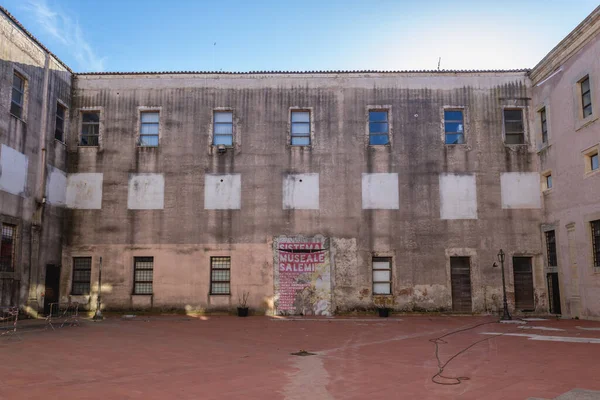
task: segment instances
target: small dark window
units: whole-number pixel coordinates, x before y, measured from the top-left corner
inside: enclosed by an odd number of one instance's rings
[[[64,133],[65,119],[66,109],[61,103],[57,103],[55,123],[55,139],[64,142]]]
[[[554,230],[545,232],[546,239],[547,255],[547,261],[549,267],[555,267],[558,265],[557,260],[556,239]]]
[[[589,117],[592,113],[591,91],[589,77],[585,77],[580,83],[581,90],[582,104],[583,118]]]
[[[99,136],[100,116],[100,112],[83,112],[82,115],[82,128],[80,142],[80,146],[99,146]]]
[[[7,272],[14,271],[15,254],[16,240],[16,225],[2,224],[1,238],[0,247],[0,272]]]
[[[233,111],[215,111],[213,114],[213,146],[222,145],[230,147],[233,146]]]
[[[592,238],[593,256],[593,264],[595,268],[600,268],[600,220],[591,221]]]
[[[464,131],[463,110],[445,110],[444,115],[445,144],[464,144]]]
[[[546,176],[546,189],[551,189],[552,187],[552,175],[550,174]]]
[[[389,144],[389,128],[388,111],[369,111],[369,145],[385,145]]]
[[[546,109],[544,108],[542,109],[541,109],[539,113],[540,115],[541,128],[542,136],[542,142],[547,144],[548,140],[547,119],[546,113]]]
[[[92,257],[73,257],[73,270],[72,291],[72,295],[90,295],[91,268],[92,262]]]
[[[153,294],[153,257],[134,257],[134,294]]]
[[[391,294],[391,283],[392,279],[391,270],[391,263],[392,259],[388,257],[375,257],[372,259],[373,277],[373,294],[378,295],[387,295]]]
[[[159,112],[142,112],[140,115],[140,119],[141,123],[140,128],[140,132],[139,145],[146,147],[157,147],[159,143]]]
[[[523,113],[521,109],[505,109],[504,112],[505,141],[506,144],[524,144],[524,134]]]
[[[211,257],[210,261],[211,263],[211,284],[210,293],[213,295],[230,295],[230,281],[231,257]]]
[[[15,72],[13,75],[13,79],[12,92],[10,113],[18,118],[23,118],[23,108],[25,100],[25,78]]]
[[[310,111],[291,111],[291,145],[296,146],[310,146]]]
[[[597,170],[599,167],[599,158],[598,153],[597,153],[590,156],[590,167],[592,171],[595,170]]]

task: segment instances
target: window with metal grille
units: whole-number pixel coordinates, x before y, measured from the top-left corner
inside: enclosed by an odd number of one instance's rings
[[[153,257],[134,257],[134,287],[133,294],[153,294]]]
[[[392,277],[391,272],[391,265],[392,259],[388,257],[375,257],[372,259],[373,277],[373,294],[378,295],[387,295],[391,294],[391,283]]]
[[[389,144],[389,126],[388,111],[384,110],[374,110],[369,112],[369,145],[385,145]]]
[[[92,257],[73,257],[73,268],[72,291],[72,295],[90,295],[91,268],[92,262]]]
[[[233,111],[214,111],[213,116],[213,146],[222,145],[230,147],[233,146]]]
[[[556,231],[553,230],[545,232],[546,241],[547,255],[548,267],[557,267],[557,258],[556,241],[555,232]]]
[[[464,131],[463,110],[445,110],[444,115],[445,144],[464,144]]]
[[[18,118],[23,118],[23,108],[25,100],[25,78],[18,73],[14,72],[13,77],[12,93],[11,102],[10,113]]]
[[[159,112],[140,112],[140,129],[139,146],[148,147],[157,147],[159,144]]]
[[[55,139],[64,142],[64,128],[66,109],[61,103],[57,103],[55,121]]]
[[[16,242],[16,225],[2,224],[1,238],[0,245],[0,272],[7,272],[14,271],[15,254]]]
[[[231,258],[220,256],[219,257],[210,257],[211,265],[211,284],[210,293],[213,295],[230,295],[230,276]]]
[[[82,128],[80,140],[80,146],[98,146],[99,144],[100,112],[82,112]]]
[[[310,111],[291,111],[291,145],[296,146],[310,146]]]
[[[600,268],[600,220],[596,220],[590,222],[592,233],[593,260],[593,264],[595,268]]]
[[[589,117],[592,113],[591,90],[589,77],[585,77],[580,83],[582,102],[582,106],[583,118]]]
[[[524,132],[523,113],[521,109],[505,109],[504,112],[505,141],[506,144],[524,144]]]
[[[548,142],[548,138],[547,121],[546,110],[547,109],[543,108],[539,111],[540,117],[541,126],[542,138],[542,143],[545,143],[544,144]]]

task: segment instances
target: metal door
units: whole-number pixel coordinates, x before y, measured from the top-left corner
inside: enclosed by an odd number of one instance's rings
[[[549,312],[553,314],[561,314],[560,294],[559,289],[558,273],[548,273],[547,276],[548,289],[549,301]]]
[[[47,264],[46,267],[45,290],[44,307],[44,311],[45,315],[48,315],[50,311],[50,304],[58,302],[59,296],[60,269],[60,266],[52,264]]]
[[[526,311],[531,311],[535,309],[534,300],[533,280],[532,269],[532,261],[531,257],[513,257],[514,286],[515,294],[515,306],[517,310]]]
[[[451,276],[452,296],[452,301],[453,311],[462,312],[472,312],[471,282],[470,267],[470,261],[469,257],[450,257]]]

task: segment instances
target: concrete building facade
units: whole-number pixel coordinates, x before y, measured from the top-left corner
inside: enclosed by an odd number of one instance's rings
[[[563,265],[549,269],[546,230],[565,223],[568,206],[550,201],[559,197],[556,185],[551,195],[540,186],[549,169],[560,171],[551,146],[540,146],[539,111],[547,103],[549,126],[559,125],[561,107],[549,104],[554,89],[545,89],[555,69],[545,60],[534,70],[480,71],[181,73],[93,73],[72,75],[64,69],[62,85],[41,85],[46,110],[60,100],[66,109],[63,141],[51,141],[56,118],[44,117],[37,138],[47,137],[28,154],[19,140],[28,136],[16,131],[1,137],[0,160],[17,160],[14,150],[29,157],[28,167],[10,161],[12,172],[0,174],[1,215],[5,214],[21,225],[34,226],[35,210],[44,209],[40,237],[52,238],[31,262],[22,261],[32,250],[20,250],[19,269],[37,268],[25,290],[37,293],[36,311],[49,302],[41,295],[56,294],[59,301],[76,301],[93,310],[99,292],[105,309],[117,310],[144,309],[231,310],[246,296],[248,305],[257,313],[325,315],[384,306],[407,311],[496,312],[502,308],[502,280],[497,252],[504,249],[509,307],[516,312],[556,312],[554,276]],[[564,282],[574,277],[564,272],[556,277],[562,294],[562,314],[594,317],[600,308],[583,297],[594,296],[600,285],[579,274],[578,293],[568,291]],[[34,162],[44,167],[31,179],[46,183],[39,201],[15,192],[15,179]],[[597,49],[580,45],[575,52],[593,78]],[[2,93],[12,87],[6,79],[19,64],[3,49]],[[48,280],[42,264],[60,265],[60,280]],[[577,211],[578,219],[600,210],[590,191],[587,211]],[[596,136],[591,117],[581,124],[591,143]],[[29,203],[17,214],[9,212],[8,201]],[[5,11],[6,26],[24,31]],[[597,97],[599,79],[590,79],[591,94]],[[33,100],[32,84],[38,80],[28,78],[25,92]],[[591,44],[598,35],[584,23]],[[40,46],[25,30],[24,41]],[[1,125],[11,124],[8,107]],[[12,35],[6,48],[17,46]],[[585,149],[591,167],[593,153]],[[592,171],[584,183],[596,179]]]

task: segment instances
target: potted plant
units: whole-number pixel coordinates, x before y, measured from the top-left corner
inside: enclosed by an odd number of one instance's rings
[[[379,317],[385,318],[389,317],[390,311],[394,303],[394,297],[390,295],[377,295],[373,297],[373,301],[377,308]]]
[[[245,291],[243,291],[241,296],[242,297],[238,296],[238,305],[237,310],[239,318],[240,317],[247,317],[249,312],[249,307],[248,309],[247,303],[249,295],[249,292]]]

